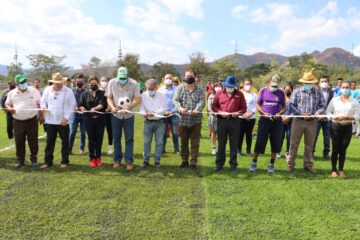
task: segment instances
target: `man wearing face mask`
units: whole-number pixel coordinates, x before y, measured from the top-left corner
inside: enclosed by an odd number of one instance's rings
[[[323,145],[324,143],[323,156],[324,160],[330,160],[330,155],[329,157],[330,149],[330,131],[331,121],[326,118],[321,118],[317,123],[316,135],[313,148],[313,158],[315,152],[318,136],[321,128],[323,132]],[[319,84],[319,88],[324,98],[325,105],[325,109],[326,109],[334,95],[333,91],[328,89],[329,76],[325,75],[320,76]]]
[[[120,168],[120,164],[123,157],[122,152],[121,139],[123,129],[125,136],[125,157],[126,167],[127,171],[132,171],[134,167],[133,165],[134,129],[134,114],[126,112],[118,112],[121,110],[129,111],[133,111],[133,108],[140,104],[141,100],[140,92],[136,81],[128,77],[128,73],[126,67],[120,67],[118,70],[117,77],[112,79],[109,81],[105,95],[107,98],[107,102],[111,110],[114,114],[112,117],[112,128],[114,140],[114,163],[113,168],[118,169]],[[123,97],[129,98],[131,103],[125,106],[119,107],[119,99]]]
[[[6,110],[6,108],[5,104],[7,97],[8,93],[12,90],[15,89],[16,85],[14,82],[8,82],[8,89],[4,90],[4,91],[1,96],[1,106],[6,114],[7,130],[8,139],[12,139],[14,137],[13,132],[13,118],[11,113]]]
[[[180,152],[182,161],[180,168],[185,168],[189,166],[189,158],[191,154],[190,163],[190,167],[193,171],[197,169],[197,162],[198,158],[201,134],[202,113],[201,112],[205,105],[205,94],[204,90],[195,83],[195,73],[191,70],[187,70],[185,73],[185,84],[178,87],[177,88],[174,95],[174,104],[177,110],[182,116],[180,120],[180,128],[181,148]],[[189,150],[189,141],[191,144],[191,153]]]
[[[230,152],[230,159],[229,163],[232,170],[236,172],[238,171],[237,155],[237,151],[239,139],[240,127],[240,116],[246,112],[247,108],[246,101],[243,94],[236,89],[239,85],[236,81],[235,77],[231,76],[228,76],[222,84],[224,88],[216,93],[213,102],[212,109],[214,112],[219,114],[218,117],[217,129],[218,133],[218,151],[216,157],[216,162],[215,171],[221,171],[226,161],[226,147],[227,139],[229,136]]]
[[[171,116],[165,119],[165,121],[166,127],[170,125],[173,143],[174,149],[174,151],[177,155],[180,151],[179,150],[179,142],[178,137],[179,139],[178,128],[179,128],[178,124],[179,120],[178,116],[174,115],[177,112],[173,101],[174,95],[176,88],[173,83],[172,76],[171,74],[166,74],[163,81],[165,85],[164,87],[160,88],[160,92],[161,92],[166,96],[167,100],[167,111]],[[165,152],[167,139],[168,137],[167,131],[164,132],[163,143],[163,152]]]
[[[69,146],[70,154],[72,154],[72,151],[77,131],[79,124],[80,126],[80,154],[84,154],[85,143],[86,133],[85,125],[83,115],[79,113],[74,113],[73,118],[70,123],[70,131]],[[73,91],[78,107],[80,100],[80,97],[82,93],[88,91],[84,86],[84,78],[83,74],[78,74],[76,77],[76,87]],[[75,111],[79,110],[77,106]]]
[[[30,157],[31,162],[34,167],[38,167],[37,159],[38,149],[38,121],[42,123],[44,122],[44,116],[41,112],[38,119],[38,110],[28,110],[30,109],[38,109],[40,105],[41,96],[38,90],[33,87],[28,86],[27,79],[22,75],[17,75],[14,80],[19,86],[8,93],[7,99],[5,104],[8,112],[12,114],[14,119],[13,122],[16,150],[16,167],[18,168],[24,166],[25,162],[25,155],[26,139],[28,140],[28,144],[31,152]]]
[[[166,127],[164,119],[160,116],[173,114],[167,110],[167,99],[165,95],[160,90],[156,90],[157,86],[157,81],[153,78],[146,81],[146,86],[147,90],[141,96],[141,103],[139,109],[140,113],[145,117],[144,126],[144,144],[143,155],[144,161],[142,165],[143,168],[149,167],[150,163],[150,158],[152,141],[153,135],[155,139],[155,152],[154,157],[155,167],[159,168],[160,164],[161,155],[163,151],[163,138],[166,131]]]
[[[325,103],[323,95],[319,89],[315,88],[315,85],[318,81],[314,73],[314,68],[309,72],[305,72],[299,82],[304,83],[303,87],[296,89],[292,95],[290,102],[290,115],[299,115],[302,117],[293,119],[290,144],[289,156],[287,160],[288,165],[287,172],[293,172],[294,170],[298,149],[302,137],[304,134],[305,145],[303,158],[304,160],[304,169],[314,174],[316,173],[315,169],[313,168],[312,153],[314,141],[315,140],[317,123],[316,116],[324,113],[325,109]]]
[[[113,144],[112,125],[112,120],[111,122],[112,117],[111,114],[105,114],[104,119],[105,117],[105,125],[107,133],[108,141],[108,153],[109,155],[113,154]],[[102,76],[100,82],[100,88],[99,90],[104,92],[104,95],[108,85],[108,78],[104,76]],[[105,102],[105,112],[109,113],[111,112],[111,108],[108,105],[106,101]]]

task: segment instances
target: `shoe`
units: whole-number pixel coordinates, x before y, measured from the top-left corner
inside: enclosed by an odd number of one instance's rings
[[[190,167],[190,169],[195,171],[196,169],[197,171],[197,166],[195,164],[191,164]]]
[[[50,167],[48,164],[44,164],[39,168],[42,169],[46,169]]]
[[[154,167],[156,168],[160,168],[160,163],[159,162],[155,162]]]
[[[15,168],[20,168],[25,166],[25,164],[23,163],[19,163],[19,162],[15,164]]]
[[[177,155],[181,153],[177,150],[176,149],[174,153]]]
[[[148,161],[144,161],[143,164],[140,165],[141,168],[148,168],[150,165]]]
[[[334,171],[329,175],[332,177],[338,177],[338,173],[337,175],[336,171]]]
[[[185,168],[189,166],[189,162],[182,162],[180,166],[180,168]]]
[[[249,169],[249,172],[255,173],[255,172],[257,168],[257,163],[256,162],[252,162],[252,163]]]
[[[217,172],[221,171],[223,168],[222,166],[218,166],[218,165],[214,167],[214,171]]]
[[[131,163],[127,163],[126,166],[126,170],[130,172],[131,171],[134,169],[134,165]]]
[[[240,151],[238,151],[237,156],[242,156],[244,154]]]
[[[90,160],[90,164],[89,162],[90,167],[95,168],[97,165],[96,159],[94,159]]]
[[[60,168],[63,169],[67,168],[68,166],[68,164],[60,164]]]
[[[249,157],[253,156],[251,155],[253,154],[249,151],[247,151],[246,155]]]
[[[38,169],[39,167],[39,166],[38,162],[32,162],[32,166],[34,169]]]
[[[277,153],[276,156],[276,158],[281,158],[282,156],[282,154],[281,153]]]
[[[236,166],[232,166],[230,167],[231,171],[232,171],[236,173],[240,172],[239,171],[238,167]]]
[[[110,145],[108,147],[108,153],[109,155],[113,154],[113,147],[114,146]]]
[[[289,154],[290,153],[286,152],[285,156],[288,160],[289,156]]]
[[[288,166],[287,169],[287,173],[292,173],[294,170],[294,166]]]
[[[97,157],[99,158],[96,158],[96,165],[97,167],[101,167],[102,165],[102,161],[101,157]]]
[[[213,156],[216,155],[216,151],[217,153],[216,148],[213,148],[211,153]]]
[[[116,161],[113,165],[114,170],[115,169],[119,169],[121,165],[119,161],[119,163],[117,162]]]
[[[84,149],[80,149],[79,155],[80,153],[81,155],[85,153]]]
[[[316,174],[316,170],[311,166],[306,166],[308,167],[304,167],[305,170],[313,174]]]
[[[328,155],[326,155],[322,158],[325,158],[323,159],[327,161],[330,160],[330,156]]]
[[[268,173],[270,174],[274,174],[274,164],[273,163],[269,163],[268,168]]]
[[[346,176],[344,172],[345,171],[339,171],[339,177],[344,178],[346,178]]]

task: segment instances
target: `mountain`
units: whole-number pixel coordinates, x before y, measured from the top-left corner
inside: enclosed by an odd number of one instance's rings
[[[346,65],[350,66],[351,65],[352,57],[353,59],[353,67],[357,68],[360,67],[360,58],[352,55],[351,53],[341,48],[328,48],[322,52],[316,51],[315,50],[312,54],[317,61],[319,63],[327,65],[337,64],[342,65]]]
[[[5,65],[1,65],[0,63],[0,75],[7,76],[8,72],[7,66]]]

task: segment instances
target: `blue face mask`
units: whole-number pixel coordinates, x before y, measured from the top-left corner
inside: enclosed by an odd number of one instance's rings
[[[118,83],[122,85],[126,84],[128,81],[128,79],[118,79]]]
[[[157,91],[148,91],[148,92],[151,97],[155,96],[156,92]]]
[[[346,96],[350,96],[351,94],[351,90],[349,89],[341,89],[340,91],[342,95]]]
[[[28,86],[28,84],[26,83],[20,83],[19,85],[19,89],[22,90],[26,90]]]
[[[230,93],[234,92],[235,88],[230,87],[226,87],[226,91],[229,93]]]
[[[311,84],[304,84],[304,90],[309,91],[310,91],[315,87]]]

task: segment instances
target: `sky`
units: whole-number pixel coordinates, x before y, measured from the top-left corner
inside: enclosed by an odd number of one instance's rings
[[[351,51],[354,44],[354,54],[360,57],[360,2],[356,0],[339,1],[325,0],[284,1],[194,0],[75,0],[53,0],[49,1],[31,0],[1,0],[0,15],[0,64],[8,65],[12,62],[16,44],[20,61],[26,67],[30,67],[26,55],[42,53],[48,55],[66,55],[65,65],[76,67],[88,63],[91,56],[97,56],[106,64],[116,62],[121,39],[123,53],[134,53],[140,55],[140,62],[152,64],[158,61],[179,64],[188,62],[190,54],[199,51],[205,54],[207,60],[210,61],[234,53],[236,41],[239,54],[253,54],[259,52],[275,53],[287,56],[318,50],[322,51],[330,47],[339,47]]]

